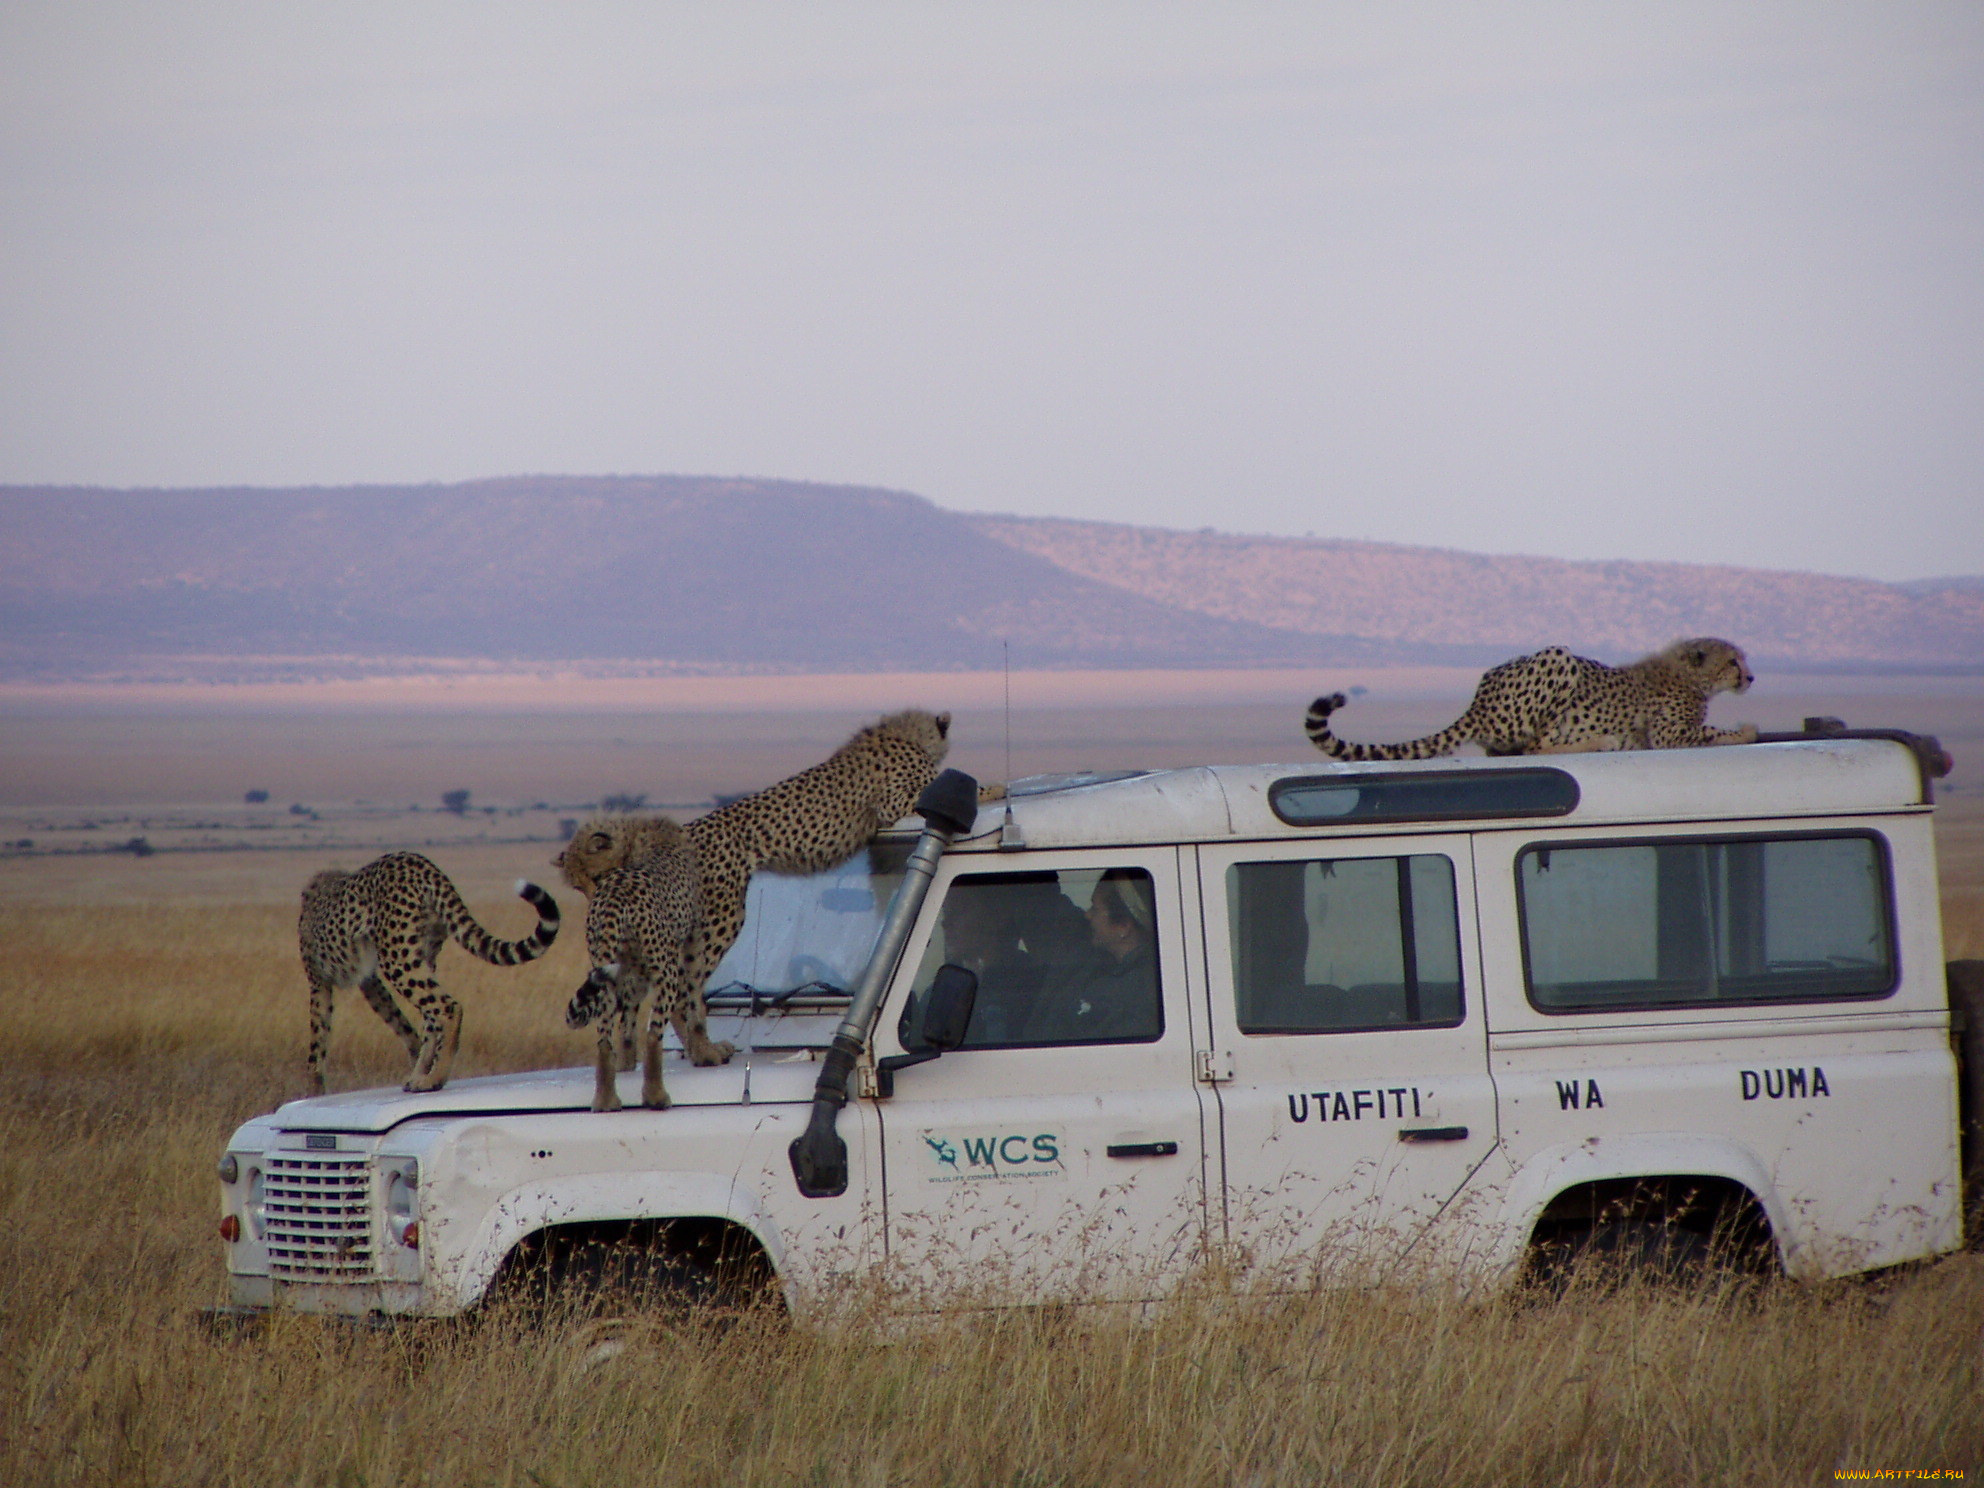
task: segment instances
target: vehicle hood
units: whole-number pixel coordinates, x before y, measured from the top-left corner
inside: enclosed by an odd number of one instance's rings
[[[412,1093],[393,1087],[349,1091],[285,1103],[266,1119],[276,1129],[380,1133],[414,1118],[456,1115],[480,1115],[591,1110],[595,1074],[590,1066],[459,1079],[434,1092]],[[676,1107],[810,1102],[821,1066],[814,1050],[761,1049],[737,1054],[730,1065],[698,1068],[676,1055],[665,1062],[664,1076],[668,1094]],[[618,1075],[618,1092],[625,1106],[639,1107],[641,1074],[636,1070]]]

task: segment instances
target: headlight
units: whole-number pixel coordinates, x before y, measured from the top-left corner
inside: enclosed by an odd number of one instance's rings
[[[249,1170],[248,1212],[254,1238],[260,1240],[264,1238],[266,1231],[266,1197],[264,1176],[260,1167],[254,1167]]]
[[[385,1206],[388,1232],[397,1242],[410,1248],[418,1248],[418,1226],[416,1221],[418,1173],[416,1164],[411,1159],[399,1161],[387,1171]]]
[[[232,1185],[237,1181],[239,1174],[239,1164],[235,1154],[227,1153],[220,1161],[218,1168],[218,1177],[223,1184]]]

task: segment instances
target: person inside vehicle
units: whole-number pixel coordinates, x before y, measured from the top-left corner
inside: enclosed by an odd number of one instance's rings
[[[1022,944],[1013,889],[1001,884],[951,895],[943,917],[947,961],[973,971],[978,976],[978,989],[965,1047],[992,1046],[1019,1042],[1046,974],[1039,960]]]
[[[1096,883],[1088,908],[1089,946],[1074,961],[1050,972],[1024,1030],[1024,1041],[1034,1045],[1155,1039],[1161,1032],[1154,938],[1154,921],[1148,875],[1132,870],[1111,870]]]

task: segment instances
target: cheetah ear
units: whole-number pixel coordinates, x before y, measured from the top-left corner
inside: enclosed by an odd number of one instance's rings
[[[596,832],[591,836],[590,845],[592,851],[603,851],[611,846],[611,839],[606,833]]]
[[[947,711],[935,715],[935,722],[940,738],[947,738],[949,728],[951,724],[951,714]]]

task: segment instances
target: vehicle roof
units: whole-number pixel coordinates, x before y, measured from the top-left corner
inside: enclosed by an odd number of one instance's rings
[[[1913,751],[1901,742],[1875,739],[1823,739],[1785,743],[1522,757],[1448,757],[1419,761],[1347,763],[1324,759],[1292,764],[1205,766],[1140,773],[1128,778],[1073,777],[1065,788],[1039,781],[1029,790],[981,806],[971,837],[957,841],[952,850],[996,850],[1002,843],[1035,848],[1492,829],[1499,825],[1534,830],[1560,826],[1815,817],[1922,809],[1926,803],[1924,780]],[[1288,825],[1270,805],[1270,788],[1285,780],[1424,773],[1561,770],[1577,780],[1579,803],[1565,815]]]

